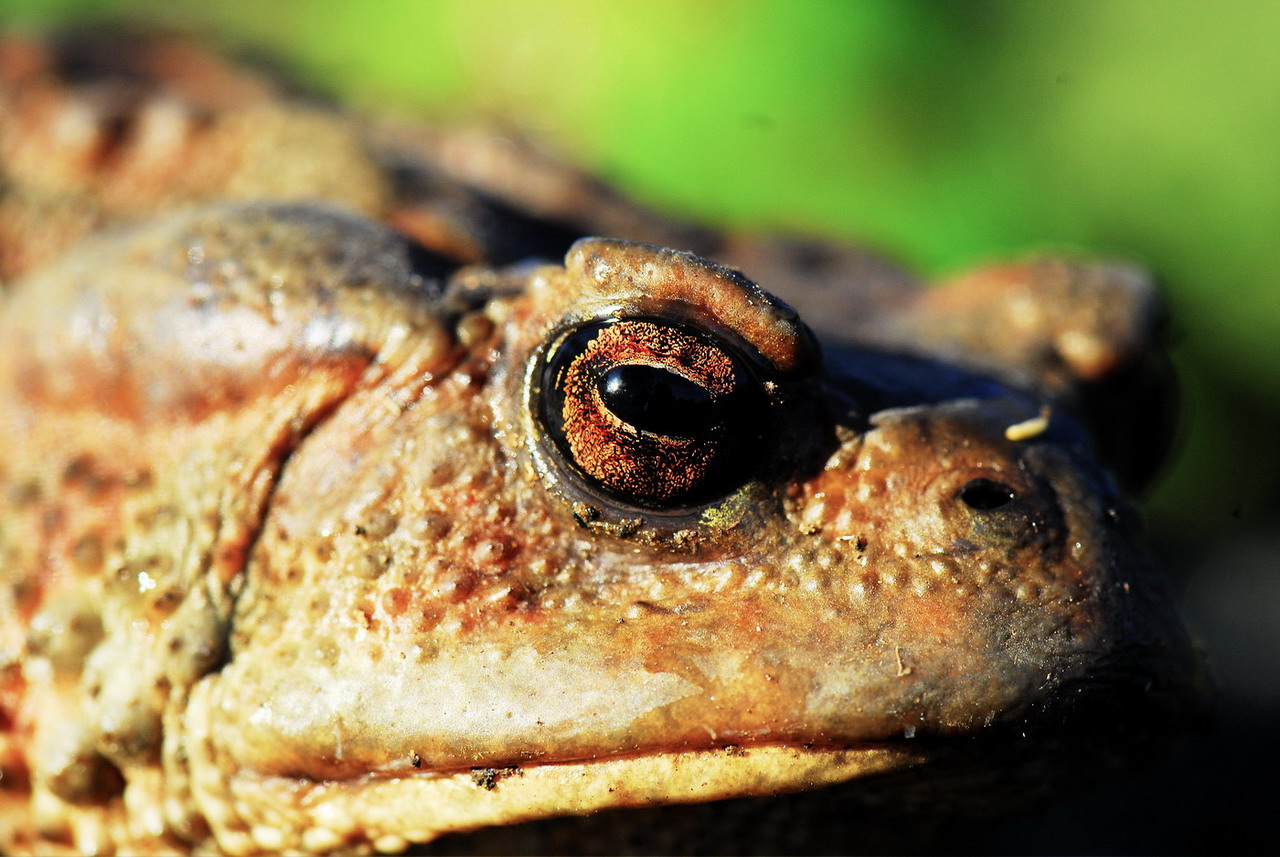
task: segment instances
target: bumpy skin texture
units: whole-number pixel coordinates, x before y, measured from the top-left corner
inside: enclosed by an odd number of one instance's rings
[[[1141,273],[1123,266],[1051,261],[996,267],[932,291],[861,251],[708,232],[662,220],[520,144],[476,135],[366,125],[276,96],[268,84],[164,40],[133,48],[10,41],[0,47],[0,260],[7,280],[0,318],[0,849],[18,852],[391,851],[453,831],[602,809],[792,791],[929,763],[953,740],[1062,722],[1092,701],[1138,691],[1124,717],[1154,732],[1173,722],[1195,671],[1187,644],[1139,541],[1134,515],[1094,457],[1116,436],[1090,405],[1090,391],[1152,363],[1155,296]],[[575,324],[611,317],[676,318],[731,344],[760,381],[766,445],[723,495],[692,508],[662,510],[599,492],[549,437],[540,410],[553,343]],[[815,312],[823,346],[794,312],[745,276]],[[743,266],[746,276],[690,253],[585,234],[659,242]]]

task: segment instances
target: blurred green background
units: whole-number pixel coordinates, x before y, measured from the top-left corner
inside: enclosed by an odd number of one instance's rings
[[[726,223],[807,230],[866,242],[933,276],[989,259],[1054,248],[1137,259],[1159,274],[1172,302],[1174,354],[1184,383],[1185,413],[1179,456],[1147,503],[1154,541],[1173,574],[1190,624],[1211,655],[1221,687],[1217,732],[1192,739],[1165,771],[1062,806],[1007,830],[984,851],[1138,852],[1280,851],[1273,772],[1280,767],[1280,390],[1280,0],[1076,0],[1072,2],[924,2],[920,0],[612,0],[336,2],[332,0],[235,0],[203,4],[127,0],[0,0],[0,25],[31,27],[120,16],[197,30],[236,48],[264,48],[305,81],[365,109],[457,118],[489,118],[523,126],[642,199],[675,213]]]
[[[1161,275],[1174,306],[1176,356],[1185,384],[1187,410],[1180,455],[1148,502],[1155,529],[1209,538],[1280,503],[1280,30],[1280,3],[1272,1],[918,2],[863,0],[544,2],[245,0],[200,5],[118,0],[0,0],[2,22],[23,27],[112,15],[164,22],[211,33],[228,44],[269,49],[307,81],[365,108],[431,115],[496,117],[530,129],[641,198],[666,209],[719,222],[796,228],[866,241],[928,274],[943,274],[990,257],[1061,248],[1141,260]]]

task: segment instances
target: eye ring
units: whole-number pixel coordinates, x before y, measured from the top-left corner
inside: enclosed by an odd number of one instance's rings
[[[757,475],[770,428],[770,400],[756,363],[741,347],[695,323],[659,314],[629,316],[612,314],[570,327],[552,339],[534,376],[536,418],[557,462],[589,497],[613,507],[660,515],[683,515],[731,495]]]

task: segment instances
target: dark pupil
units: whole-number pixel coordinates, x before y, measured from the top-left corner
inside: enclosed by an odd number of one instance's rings
[[[961,500],[976,511],[990,511],[1011,503],[1015,498],[1015,492],[1006,484],[985,478],[978,478],[970,481],[961,489],[960,496]]]
[[[596,383],[602,402],[616,417],[640,430],[667,437],[708,438],[720,421],[719,408],[708,390],[684,377],[664,368],[640,364],[623,364],[610,369]]]

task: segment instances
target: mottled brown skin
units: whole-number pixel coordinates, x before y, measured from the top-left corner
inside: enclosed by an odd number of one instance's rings
[[[269,85],[165,40],[120,56],[107,47],[10,41],[0,47],[0,263],[8,282],[0,313],[0,842],[5,852],[396,851],[451,831],[603,809],[793,791],[930,763],[950,740],[1067,720],[1066,710],[1132,690],[1149,704],[1126,713],[1144,728],[1166,730],[1195,672],[1186,641],[1140,543],[1133,514],[1090,451],[1110,427],[1087,422],[1089,389],[1147,362],[1154,347],[1154,294],[1139,272],[1120,266],[1045,261],[990,269],[931,292],[860,251],[716,234],[664,221],[524,146],[476,136],[364,125],[272,95]],[[548,435],[540,414],[549,344],[567,328],[608,315],[682,318],[735,345],[759,375],[769,445],[719,497],[671,511],[599,491]],[[745,276],[819,311],[822,347],[796,314]],[[680,246],[744,267],[746,276],[695,255],[627,241],[572,238],[601,233]],[[75,76],[65,67],[86,50],[101,52]]]

